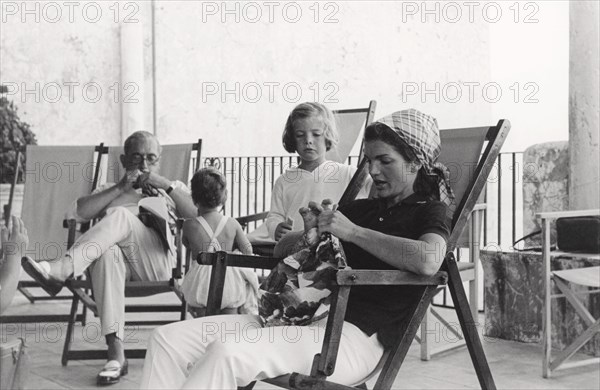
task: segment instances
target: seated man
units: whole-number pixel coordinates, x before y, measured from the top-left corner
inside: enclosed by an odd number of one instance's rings
[[[126,171],[119,183],[108,183],[100,187],[90,195],[77,199],[76,214],[80,220],[103,218],[79,238],[65,256],[50,262],[44,261],[36,262],[25,256],[22,261],[23,267],[51,295],[58,292],[67,278],[81,276],[86,268],[90,267],[91,278],[102,330],[108,344],[108,361],[97,378],[99,384],[109,384],[118,382],[121,375],[127,374],[127,363],[125,359],[123,341],[125,320],[124,305],[124,291],[125,281],[130,279],[151,281],[168,280],[175,263],[174,254],[164,245],[158,232],[146,226],[138,217],[138,201],[147,196],[156,196],[164,201],[169,211],[169,224],[174,225],[176,215],[188,218],[196,216],[196,210],[187,187],[181,182],[173,182],[159,175],[159,166],[161,147],[158,141],[151,133],[139,131],[127,137],[124,146],[124,154],[119,157]]]

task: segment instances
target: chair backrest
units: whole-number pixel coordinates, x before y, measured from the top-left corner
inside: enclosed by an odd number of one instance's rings
[[[456,247],[462,232],[482,190],[495,161],[510,129],[510,121],[501,119],[496,126],[445,130],[441,130],[440,135],[442,143],[442,150],[439,160],[449,168],[450,174],[450,184],[455,193],[457,205],[453,216],[451,233],[447,246],[447,252],[452,252]],[[388,381],[390,377],[389,373],[383,371],[387,368],[394,367],[393,360],[397,351],[389,347],[385,352],[376,368],[369,377],[370,378],[382,371],[377,381],[375,388],[383,388],[383,381]],[[482,154],[481,152],[484,142],[488,142]],[[396,346],[400,348],[400,342]],[[391,377],[395,377],[394,372]]]
[[[448,167],[450,174],[450,184],[455,194],[456,207],[451,224],[451,234],[448,241],[447,252],[453,251],[456,246],[462,242],[460,238],[474,207],[478,200],[510,129],[511,125],[508,120],[500,120],[496,126],[455,129],[441,131],[442,150],[439,161]],[[487,141],[487,145],[482,153],[483,146]]]
[[[25,185],[22,211],[21,216],[28,230],[30,249],[35,251],[35,257],[47,257],[52,258],[62,255],[66,249],[65,234],[62,223],[67,210],[77,198],[92,191],[95,181],[95,152],[99,148],[95,146],[33,146],[29,145],[26,149],[26,168],[24,172]]]
[[[374,117],[376,106],[376,101],[371,100],[368,107],[355,109],[334,110],[333,113],[340,136],[339,142],[336,147],[329,150],[326,155],[327,159],[341,163],[345,163],[360,134],[368,124],[372,122]],[[361,151],[362,153],[362,144]]]
[[[165,177],[171,180],[178,180],[187,185],[194,171],[198,169],[200,158],[200,139],[198,144],[183,144],[163,145],[160,160],[160,174]],[[118,182],[123,176],[125,172],[123,167],[120,161],[120,157],[123,153],[123,146],[110,146],[108,152],[107,163],[105,167],[106,177],[105,182]],[[194,158],[194,167],[192,168],[192,151],[196,151]]]
[[[455,197],[456,207],[463,197],[470,183],[474,176],[476,168],[482,153],[489,127],[478,127],[476,128],[467,128],[440,130],[441,146],[441,153],[438,160],[448,168],[450,185],[453,190]],[[468,247],[469,239],[468,231],[463,228],[456,244],[457,247]]]

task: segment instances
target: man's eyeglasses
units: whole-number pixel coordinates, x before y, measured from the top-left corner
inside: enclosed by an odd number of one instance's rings
[[[145,161],[150,165],[154,165],[158,163],[160,159],[160,156],[159,156],[152,154],[143,155],[138,153],[135,153],[128,156],[128,161],[132,164],[138,165]]]

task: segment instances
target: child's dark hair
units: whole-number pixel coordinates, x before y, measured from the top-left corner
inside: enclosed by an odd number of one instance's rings
[[[191,181],[191,185],[192,199],[195,204],[210,208],[214,208],[224,204],[227,199],[226,179],[216,168],[209,167],[198,170],[194,175]]]
[[[316,102],[305,102],[296,106],[289,115],[287,119],[282,138],[283,145],[285,150],[290,153],[294,153],[296,150],[296,142],[293,125],[296,120],[314,117],[320,117],[325,125],[324,134],[327,152],[339,142],[339,137],[334,116],[332,112],[327,107],[320,103]]]
[[[414,162],[419,163],[418,159],[412,148],[405,142],[391,129],[386,125],[378,122],[374,122],[365,128],[364,141],[366,142],[379,140],[389,145],[395,150],[408,162]],[[437,176],[427,174],[424,167],[422,165],[417,174],[413,187],[413,191],[418,194],[426,196],[439,201],[439,188]]]

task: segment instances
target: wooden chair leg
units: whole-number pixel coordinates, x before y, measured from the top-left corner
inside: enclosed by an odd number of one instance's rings
[[[69,358],[69,354],[73,337],[73,331],[76,321],[79,299],[77,295],[73,293],[73,298],[69,317],[63,350],[61,362],[63,366],[67,366]]]
[[[410,320],[399,342],[399,348],[390,348],[395,353],[392,358],[387,360],[377,381],[374,388],[376,389],[389,390],[393,384],[402,363],[415,336],[425,314],[426,309],[428,308],[433,298],[437,291],[437,286],[427,286],[424,290],[422,297],[409,312]]]
[[[473,273],[474,271],[473,279],[469,283],[469,301],[473,318],[478,320],[479,294],[480,283],[479,272],[480,267],[479,264],[480,242],[481,228],[481,219],[482,211],[476,211],[472,213],[471,222],[469,225],[470,229],[469,252],[470,261],[474,264]]]
[[[428,307],[421,323],[420,332],[421,336],[420,341],[420,353],[422,361],[429,361],[431,358],[431,341],[429,338],[429,325],[432,321],[431,322],[432,315],[430,306]]]
[[[446,266],[448,274],[448,283],[455,308],[465,339],[480,385],[484,389],[496,389],[495,383],[492,376],[477,330],[477,323],[474,321],[458,269],[453,255],[451,253],[446,260]]]

